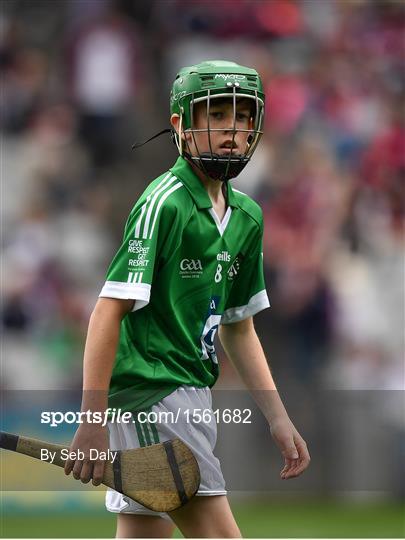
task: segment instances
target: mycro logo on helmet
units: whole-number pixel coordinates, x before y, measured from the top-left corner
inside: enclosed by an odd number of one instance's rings
[[[221,78],[225,80],[225,81],[230,79],[233,80],[242,80],[246,79],[246,77],[245,75],[235,74],[215,74],[215,77],[213,78]]]

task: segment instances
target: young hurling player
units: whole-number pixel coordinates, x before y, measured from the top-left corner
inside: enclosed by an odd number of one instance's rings
[[[214,345],[216,330],[227,354],[258,403],[269,424],[271,432],[286,461],[280,476],[285,479],[297,476],[308,466],[309,456],[306,445],[289,418],[279,397],[253,324],[253,315],[269,306],[263,276],[262,251],[263,218],[259,206],[247,196],[232,188],[229,180],[238,175],[248,162],[258,143],[263,126],[264,98],[261,81],[255,70],[224,61],[208,61],[181,70],[176,77],[171,93],[171,121],[180,155],[173,167],[151,183],[135,205],[128,219],[122,244],[109,268],[106,281],[91,317],[84,356],[83,410],[102,411],[111,406],[131,411],[167,411],[212,409],[210,390],[219,375]],[[229,506],[219,461],[213,454],[216,437],[216,422],[187,423],[185,418],[178,423],[145,424],[137,421],[133,424],[110,424],[108,432],[98,424],[81,424],[70,446],[88,453],[91,447],[103,450],[133,448],[179,437],[188,444],[196,456],[201,472],[201,484],[197,496],[183,507],[167,515],[155,513],[113,490],[107,491],[106,508],[118,514],[117,537],[170,537],[175,523],[186,537],[239,537],[240,533]],[[84,482],[101,483],[103,462],[68,461],[65,470]]]

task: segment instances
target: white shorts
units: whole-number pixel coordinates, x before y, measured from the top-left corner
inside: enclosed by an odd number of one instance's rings
[[[225,484],[219,461],[213,453],[217,436],[217,427],[215,419],[208,411],[212,411],[212,397],[209,388],[201,388],[182,386],[153,406],[149,410],[156,414],[147,416],[159,417],[156,423],[141,421],[135,420],[131,423],[109,423],[110,445],[111,450],[121,450],[141,447],[175,438],[180,438],[190,447],[199,465],[201,477],[201,481],[197,496],[203,496],[226,495]],[[131,499],[109,488],[106,494],[106,507],[109,512],[152,515],[168,518],[167,514],[155,512],[145,507]],[[207,411],[202,420],[199,419],[203,411]],[[174,417],[177,421],[171,422],[166,420]],[[198,410],[199,414],[193,415],[193,411]]]

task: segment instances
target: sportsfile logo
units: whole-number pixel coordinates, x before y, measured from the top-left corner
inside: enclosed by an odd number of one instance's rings
[[[216,73],[215,78],[221,78],[226,81],[230,80],[237,81],[245,80],[246,78],[246,76],[245,75],[235,74],[217,74]]]
[[[198,278],[202,275],[203,271],[203,267],[200,259],[188,259],[186,258],[181,260],[180,265],[179,264],[180,269],[179,273],[182,278]]]

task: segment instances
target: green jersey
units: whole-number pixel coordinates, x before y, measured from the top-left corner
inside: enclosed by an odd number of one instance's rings
[[[110,386],[110,406],[133,410],[149,407],[182,385],[201,387],[213,385],[218,377],[218,363],[214,345],[214,338],[219,324],[228,324],[246,319],[269,306],[263,275],[262,245],[263,223],[261,208],[251,199],[227,184],[227,210],[221,222],[213,209],[207,191],[186,160],[179,157],[174,167],[151,183],[135,205],[127,221],[123,241],[108,270],[106,282],[99,296],[135,300],[133,311],[125,316],[121,325],[120,340]]]

